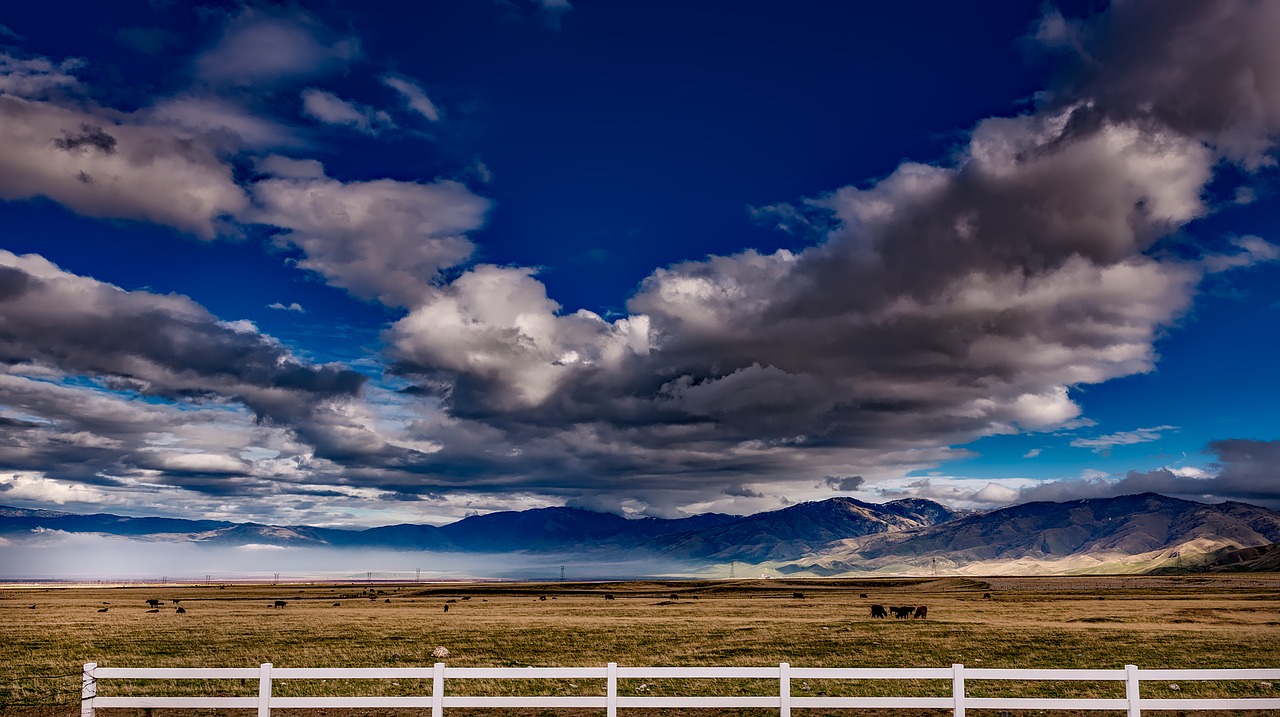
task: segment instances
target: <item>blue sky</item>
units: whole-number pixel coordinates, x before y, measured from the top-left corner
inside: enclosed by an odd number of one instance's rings
[[[352,3],[23,5],[0,12],[0,504],[337,525],[449,521],[474,512],[566,504],[638,515],[758,511],[842,494],[875,501],[915,494],[967,508],[1155,490],[1196,499],[1280,503],[1276,356],[1280,295],[1274,158],[1280,123],[1280,10],[1248,2],[1022,5],[700,2],[643,3],[578,0],[460,0],[391,8]]]

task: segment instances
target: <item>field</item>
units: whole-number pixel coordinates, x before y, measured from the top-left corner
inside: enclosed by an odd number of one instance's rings
[[[103,587],[6,587],[0,596],[0,715],[77,715],[80,665],[91,660],[110,667],[251,667],[267,661],[279,667],[430,666],[434,647],[447,647],[451,666],[600,666],[611,660],[625,666],[761,666],[787,662],[798,667],[945,667],[958,662],[970,667],[1117,668],[1130,663],[1146,668],[1280,668],[1280,575],[1230,576],[771,580],[524,584],[347,584]],[[769,694],[776,684],[737,680],[699,680],[697,686],[660,681],[619,685],[622,694]],[[1123,688],[1112,683],[972,683],[971,694],[991,697],[1011,689],[1025,695],[1120,696]],[[424,694],[430,685],[389,680],[359,683],[277,683],[276,694]],[[1144,696],[1192,697],[1212,694],[1280,697],[1280,684],[1253,682],[1144,686]],[[793,684],[795,694],[947,694],[945,685],[921,683]],[[148,694],[254,694],[255,685],[223,682],[145,685]],[[928,605],[927,619],[874,620],[868,608],[872,605]],[[526,682],[450,684],[453,693],[506,694],[535,688]],[[565,680],[536,685],[545,694],[600,694],[602,685]],[[99,694],[131,694],[144,688],[139,683],[112,681]],[[148,598],[164,600],[158,612],[148,612]],[[568,709],[526,713],[572,715]]]

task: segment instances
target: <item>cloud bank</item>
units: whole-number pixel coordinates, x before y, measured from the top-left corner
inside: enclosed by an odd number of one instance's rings
[[[339,180],[306,154],[298,129],[252,110],[260,96],[288,90],[307,118],[372,134],[386,121],[376,110],[303,83],[359,63],[360,43],[302,13],[248,9],[226,19],[219,38],[191,62],[192,87],[136,113],[115,110],[86,99],[77,61],[3,57],[0,74],[0,197],[46,197],[84,215],[154,222],[209,240],[240,232],[268,232],[299,269],[393,312],[377,360],[388,370],[375,390],[351,369],[303,363],[251,326],[221,321],[188,299],[123,290],[63,271],[38,257],[4,256],[2,346],[11,372],[5,376],[6,429],[23,437],[8,464],[57,481],[73,476],[109,486],[143,477],[209,494],[264,496],[274,481],[293,497],[309,490],[410,501],[529,499],[659,515],[710,509],[747,511],[871,486],[964,454],[959,447],[984,436],[1061,430],[1084,422],[1072,390],[1154,370],[1157,338],[1187,314],[1204,276],[1280,258],[1274,243],[1248,236],[1224,253],[1171,251],[1163,241],[1211,212],[1213,182],[1269,166],[1280,119],[1279,9],[1266,3],[1143,2],[1123,2],[1086,21],[1047,13],[1035,38],[1063,55],[1064,70],[1029,113],[979,121],[950,156],[936,162],[905,162],[885,177],[754,212],[814,236],[808,245],[772,253],[750,250],[657,268],[639,284],[622,317],[563,311],[533,268],[477,263],[475,236],[494,204],[455,178]],[[1188,486],[1175,474],[1126,478],[1234,497],[1263,476],[1223,444],[1217,482]],[[229,443],[192,438],[189,451],[164,451],[151,425],[195,406]],[[441,121],[441,111],[416,82],[385,72],[377,79],[426,121]],[[72,398],[89,390],[102,406],[129,406],[116,428],[97,424]],[[1168,425],[1077,441],[1093,449],[1155,439]],[[972,498],[997,503],[1019,495],[996,485]],[[540,11],[558,24],[569,2],[539,2]],[[125,401],[120,392],[167,402]]]

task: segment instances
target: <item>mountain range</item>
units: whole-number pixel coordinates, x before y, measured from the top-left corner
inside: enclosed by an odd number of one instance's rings
[[[1205,504],[1147,493],[1103,499],[1028,503],[986,512],[961,512],[925,499],[907,499],[878,504],[839,497],[746,516],[708,513],[679,519],[633,518],[566,507],[500,512],[468,517],[445,526],[402,524],[359,530],[101,514],[86,515],[0,506],[0,535],[11,541],[48,531],[125,537],[135,540],[242,546],[365,548],[464,553],[586,554],[599,559],[656,557],[706,565],[742,562],[789,575],[916,574],[944,570],[949,574],[1035,574],[1163,571],[1194,568],[1230,570],[1276,569],[1276,543],[1280,543],[1280,511],[1237,502]]]

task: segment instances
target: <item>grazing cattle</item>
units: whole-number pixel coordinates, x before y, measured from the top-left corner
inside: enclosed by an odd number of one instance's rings
[[[175,598],[171,600],[172,604],[177,605],[179,604],[181,600],[177,598]]]
[[[887,612],[884,606],[880,605],[871,605],[871,617],[876,618],[887,618]]]
[[[276,600],[273,604],[273,608],[284,608],[287,604],[287,602],[282,600]]]
[[[793,592],[792,597],[794,599],[805,599],[805,595],[801,592]]]
[[[604,597],[605,600],[615,600],[615,598],[613,594],[605,594]]]
[[[460,598],[463,601],[468,601],[472,599],[470,596],[464,596]]]
[[[158,608],[154,608],[146,611],[148,613],[159,613],[159,609]]]
[[[107,613],[109,608],[104,607],[97,610],[98,613]]]
[[[448,603],[455,603],[458,601],[455,599],[449,599],[445,601]]]
[[[389,598],[388,599],[384,599],[384,603],[389,603],[391,602]]]
[[[331,605],[334,607],[340,607],[341,605],[341,603],[340,602],[336,602]]]
[[[539,601],[546,601],[547,597],[545,595],[538,597]]]
[[[911,614],[915,611],[915,606],[898,606],[896,607],[891,607],[890,610],[893,614],[895,619],[905,619],[910,618]]]
[[[672,600],[678,600],[679,598],[678,594],[673,593],[668,597]]]
[[[32,610],[36,609],[37,606],[33,604],[33,605],[28,606],[28,609],[32,609]]]
[[[175,612],[178,614],[185,614],[186,612],[185,608],[181,607],[177,607]]]
[[[445,604],[443,608],[443,612],[447,613],[449,610],[449,605],[447,604]]]
[[[154,608],[158,606],[161,601],[157,599],[149,599],[145,601],[149,606]]]
[[[983,596],[984,599],[989,599],[992,597],[990,593],[984,593]]]
[[[864,599],[868,597],[868,594],[864,593],[861,593],[859,597]]]
[[[915,608],[913,616],[915,618],[923,619],[927,617],[927,606],[922,605]]]

